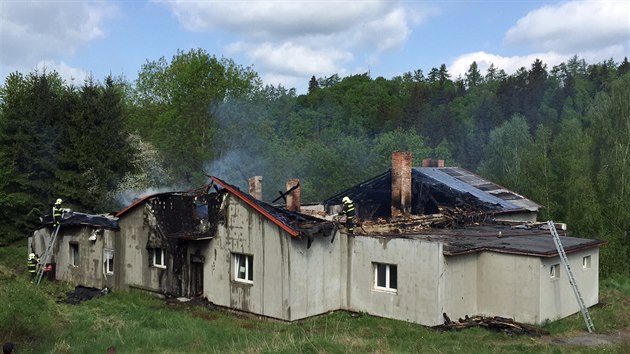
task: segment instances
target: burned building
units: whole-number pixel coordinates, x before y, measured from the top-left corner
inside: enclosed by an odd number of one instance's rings
[[[393,155],[392,169],[329,198],[314,213],[300,204],[299,181],[287,182],[286,205],[281,208],[259,200],[262,178],[250,178],[249,194],[218,178],[210,176],[211,184],[192,191],[164,193],[144,197],[117,213],[110,221],[115,222],[93,241],[88,241],[96,226],[61,227],[63,235],[55,252],[58,278],[88,286],[126,288],[131,287],[170,296],[200,296],[219,306],[290,321],[341,309],[356,311],[428,325],[442,324],[444,312],[453,318],[469,315],[496,315],[530,323],[540,323],[565,317],[578,311],[551,235],[536,220],[538,204],[465,170],[429,161],[423,167],[413,167],[410,154],[398,152]],[[601,241],[570,237],[562,230],[564,248],[587,307],[598,303],[598,270]],[[341,198],[346,195],[354,199],[359,224],[354,235],[347,235],[331,215],[338,211]],[[33,249],[41,249],[45,232],[43,227],[33,237]],[[77,251],[80,256],[78,262],[67,254]]]
[[[118,287],[124,284],[113,277],[113,255],[116,249],[120,244],[119,239],[120,235],[118,222],[117,218],[106,215],[93,215],[76,212],[65,213],[60,221],[61,227],[57,240],[52,246],[53,254],[49,261],[54,269],[50,277],[89,287],[106,288]],[[51,241],[52,225],[52,219],[49,219],[32,233],[29,239],[29,251],[43,256]]]

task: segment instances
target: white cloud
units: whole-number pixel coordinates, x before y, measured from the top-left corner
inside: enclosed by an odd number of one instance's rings
[[[630,35],[630,3],[626,1],[604,0],[602,1],[573,1],[551,6],[545,6],[529,13],[518,21],[516,25],[509,29],[505,37],[508,43],[528,45],[536,50],[547,51],[553,51],[571,54],[587,50],[592,50],[625,42],[627,52]]]
[[[103,23],[105,19],[115,14],[118,9],[114,6],[103,2],[81,1],[3,1],[0,13],[0,64],[3,68],[28,69],[44,58],[51,58],[68,57],[90,42],[104,37]]]
[[[282,86],[286,89],[294,88],[300,91],[299,94],[305,93],[305,92],[308,82],[304,80],[301,76],[293,76],[277,74],[269,72],[271,73],[265,73],[261,75],[261,78],[266,85]]]
[[[419,24],[431,13],[421,7],[411,8],[405,2],[385,0],[361,1],[314,1],[272,1],[268,0],[238,1],[215,1],[155,0],[169,7],[182,26],[191,31],[225,31],[241,36],[242,40],[224,47],[228,54],[243,54],[254,63],[262,79],[285,80],[282,84],[286,87],[296,80],[305,82],[312,76],[320,77],[335,74],[344,75],[347,71],[343,68],[357,58],[372,58],[385,51],[399,47],[407,41],[411,32],[411,26]]]
[[[537,59],[541,60],[549,70],[554,66],[566,61],[574,55],[554,53],[556,52],[536,53],[520,56],[513,56],[507,57],[488,53],[481,51],[480,52],[468,53],[460,56],[453,61],[448,67],[451,77],[455,78],[459,76],[463,77],[468,70],[472,62],[476,62],[481,73],[485,75],[487,69],[492,63],[495,68],[504,70],[508,74],[512,74],[522,67],[527,70],[531,69],[532,63]]]
[[[398,7],[397,2],[382,0],[365,2],[361,1],[284,1],[262,0],[240,1],[198,1],[176,0],[156,0],[157,3],[164,3],[171,9],[181,24],[190,31],[202,31],[216,29],[221,29],[252,37],[261,36],[265,39],[317,34],[329,34],[344,30],[354,26],[358,23],[369,22],[379,18]]]
[[[347,62],[353,59],[352,53],[338,48],[313,48],[288,42],[277,45],[267,42],[259,44],[241,42],[230,46],[230,52],[244,51],[251,60],[261,66],[278,74],[296,76],[300,76],[305,73],[320,74],[328,74],[337,73],[344,69],[338,64]]]
[[[380,52],[397,47],[406,41],[409,36],[411,31],[408,24],[407,15],[404,9],[399,7],[370,22],[366,22],[359,27],[353,28],[343,35],[353,38],[355,45],[367,48],[375,48]]]
[[[41,73],[45,72],[48,73],[55,71],[59,74],[62,79],[68,84],[80,85],[91,75],[84,70],[77,68],[70,67],[66,63],[62,62],[44,61],[39,61],[32,70]]]
[[[516,25],[508,30],[505,37],[509,43],[526,45],[535,49],[536,53],[512,56],[505,56],[481,51],[462,54],[455,59],[448,68],[452,77],[464,76],[473,61],[477,63],[479,70],[484,74],[491,63],[495,68],[504,70],[508,75],[523,67],[529,70],[536,59],[540,59],[550,71],[553,66],[568,61],[574,54],[590,63],[602,62],[611,58],[619,60],[628,55],[628,46],[630,42],[630,3],[619,1],[603,1],[573,1],[551,6],[545,6],[531,12],[519,20]]]
[[[278,45],[268,42],[262,44],[239,42],[228,46],[228,52],[232,54],[244,53],[250,61],[256,63],[256,69],[264,67],[264,71],[259,73],[264,83],[276,86],[281,85],[287,88],[297,88],[302,92],[311,76],[321,77],[335,74],[344,75],[346,71],[342,65],[354,59],[352,53],[338,48],[313,48],[289,42],[285,42]]]

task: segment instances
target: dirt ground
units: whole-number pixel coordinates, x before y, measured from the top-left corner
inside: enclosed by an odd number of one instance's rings
[[[545,337],[544,341],[553,344],[564,346],[586,346],[615,345],[623,343],[630,345],[630,327],[607,334],[591,333],[584,332],[582,333],[575,333],[560,337]]]

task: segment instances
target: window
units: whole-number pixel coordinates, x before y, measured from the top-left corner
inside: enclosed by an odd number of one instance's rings
[[[583,257],[583,269],[590,269],[591,267],[591,257],[590,255],[588,256]]]
[[[110,249],[104,249],[104,265],[103,263],[104,270],[106,274],[114,274],[114,251]]]
[[[375,289],[387,291],[392,292],[397,292],[397,266],[395,265],[377,263],[373,263],[374,269]]]
[[[155,248],[153,254],[153,266],[160,268],[166,268],[166,256],[165,249],[161,248]]]
[[[239,254],[234,254],[235,276],[235,280],[251,283],[253,283],[253,256],[249,255]]]
[[[556,265],[552,265],[550,269],[550,278],[559,278],[560,273],[559,275],[560,269],[559,264],[554,264]]]
[[[69,243],[69,261],[70,265],[75,266],[79,266],[80,257],[79,254],[79,247],[78,243]]]

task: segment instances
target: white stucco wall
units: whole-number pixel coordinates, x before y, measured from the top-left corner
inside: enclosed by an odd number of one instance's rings
[[[441,310],[448,315],[453,321],[466,315],[476,315],[478,312],[478,287],[477,283],[479,253],[472,253],[463,255],[445,257],[445,271],[442,280],[444,283],[444,308]]]
[[[539,313],[540,322],[551,321],[566,317],[580,311],[578,303],[569,281],[568,275],[564,266],[561,262],[559,257],[542,259],[540,263],[540,315]],[[583,300],[587,307],[593,306],[599,302],[598,296],[599,272],[599,248],[594,248],[588,250],[567,254],[570,267]],[[559,276],[555,278],[551,278],[550,273],[550,267],[556,264],[559,265]],[[591,257],[590,262],[591,268],[583,268],[583,257]]]
[[[218,305],[271,317],[290,320],[289,287],[289,242],[293,241],[289,235],[276,225],[235,197],[228,195],[224,203],[227,203],[227,213],[226,222],[218,227],[216,236],[208,244],[209,246],[205,254],[206,260],[204,266],[204,296],[213,303]],[[251,284],[235,280],[233,252],[253,256],[254,265],[253,280]]]
[[[289,270],[291,321],[320,314],[335,310],[346,308],[347,272],[347,235],[338,233],[333,242],[331,237],[315,236],[311,247],[307,250],[307,239],[293,239],[289,244]]]
[[[511,318],[519,322],[532,323],[538,323],[540,288],[539,278],[540,270],[540,257],[486,252],[481,252],[479,256],[479,261],[477,266],[478,314]]]
[[[167,269],[153,267],[147,248],[149,229],[145,224],[144,215],[145,204],[144,203],[122,215],[119,219],[119,223],[121,239],[121,243],[115,256],[122,260],[120,265],[124,270],[124,280],[121,285],[124,287],[130,286],[158,292],[162,292],[167,290],[167,286],[166,279],[172,267],[171,257],[168,253],[166,254],[167,264]]]
[[[409,321],[431,326],[443,323],[442,317],[444,282],[440,281],[444,271],[444,263],[442,253],[442,244],[438,242],[429,242],[416,239],[356,236],[349,238],[348,244],[350,283],[347,293],[350,310],[360,311],[379,316]],[[373,262],[379,263],[397,265],[398,287],[396,294],[375,289],[374,268]]]

